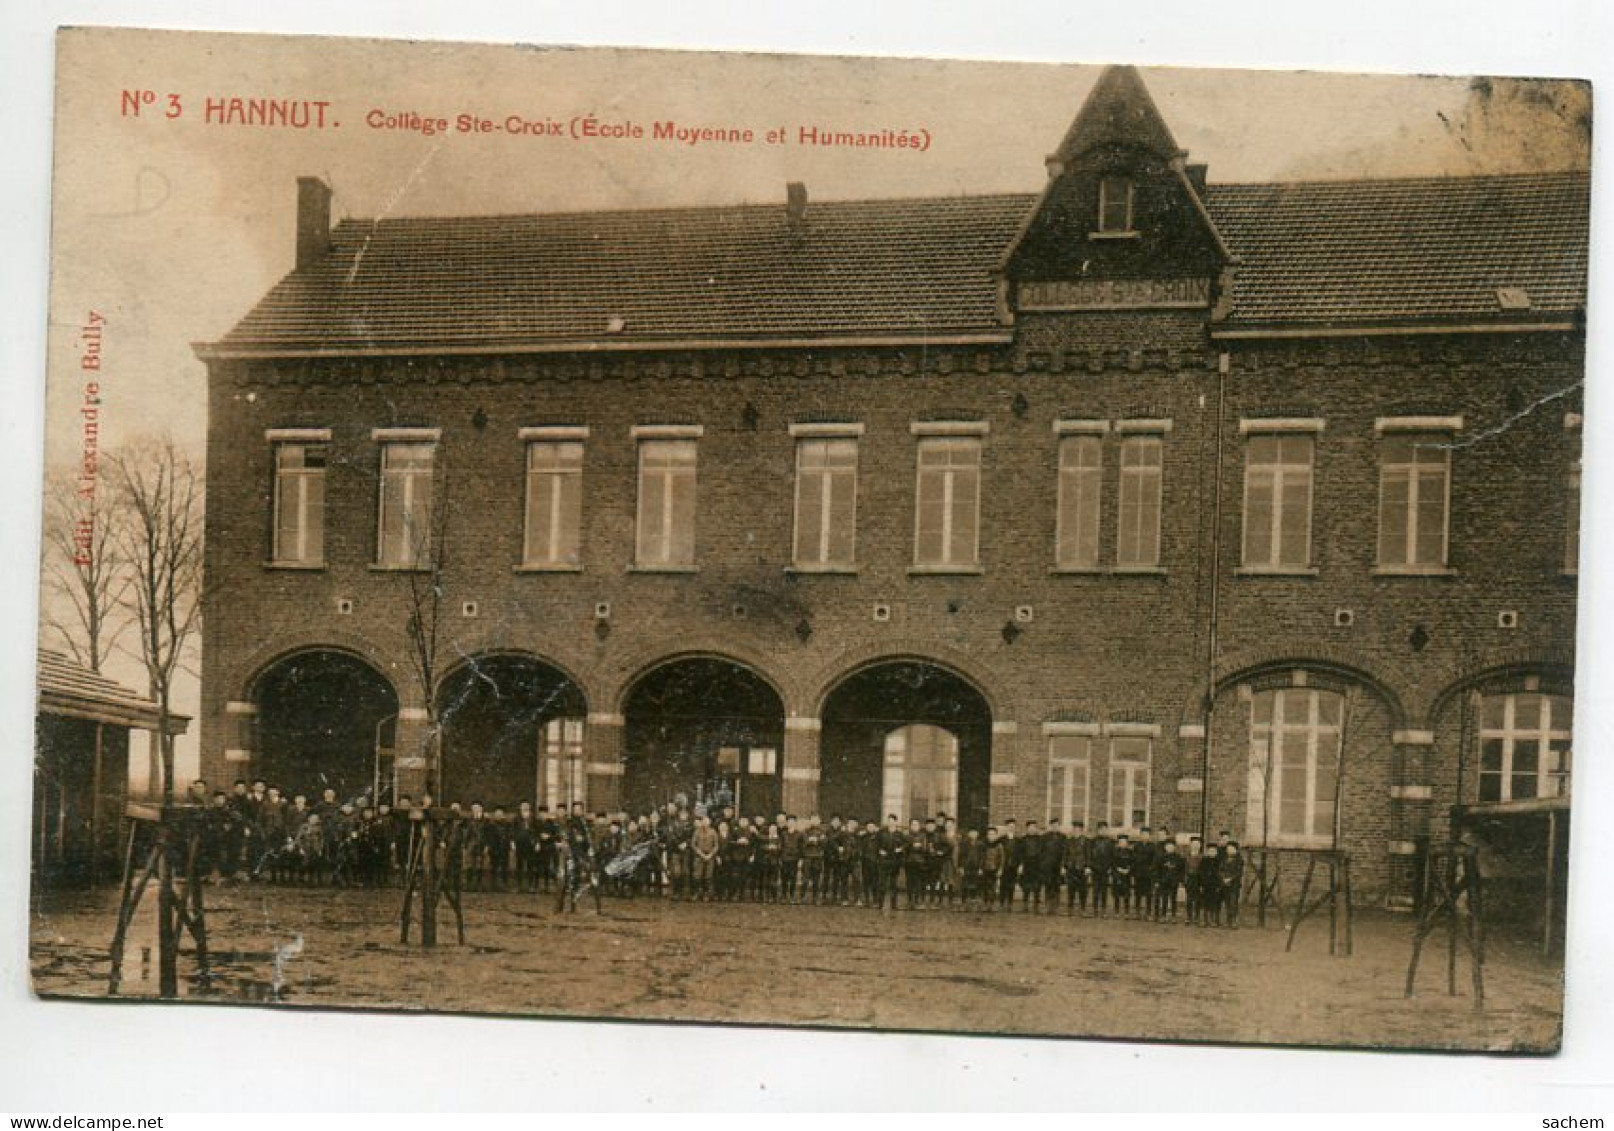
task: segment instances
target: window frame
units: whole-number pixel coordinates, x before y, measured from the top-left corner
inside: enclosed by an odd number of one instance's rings
[[[1056,572],[1096,572],[1102,568],[1104,489],[1104,438],[1109,430],[1109,422],[1101,420],[1056,420],[1053,425],[1056,441],[1056,475],[1054,568]],[[1092,560],[1082,560],[1065,557],[1064,550],[1067,540],[1067,485],[1077,476],[1092,476],[1091,492],[1092,512],[1090,516],[1078,505],[1077,524],[1083,524],[1091,517]],[[1092,467],[1067,467],[1066,456],[1068,451],[1090,443],[1096,452],[1096,461]],[[1078,486],[1076,490],[1078,504],[1087,488]]]
[[[436,519],[436,493],[441,433],[438,428],[388,428],[372,430],[372,440],[378,445],[379,473],[377,479],[377,490],[375,545],[376,551],[371,568],[386,571],[429,571],[434,568],[433,547],[429,544],[431,528]],[[411,485],[418,479],[424,479],[428,489],[425,508],[428,531],[428,543],[420,554],[399,560],[388,560],[386,543],[388,462],[391,454],[403,448],[424,448],[430,451],[430,466],[422,473],[418,468],[404,481]],[[414,507],[413,490],[407,492],[411,497],[405,504],[406,512],[412,514]]]
[[[1165,437],[1171,427],[1170,421],[1118,421],[1116,429],[1120,437],[1117,474],[1115,571],[1120,572],[1154,572],[1161,568],[1163,553],[1164,476],[1166,450]],[[1153,556],[1148,559],[1127,560],[1123,553],[1127,536],[1126,497],[1128,481],[1152,480],[1153,498]],[[1127,462],[1128,447],[1141,444],[1153,444],[1158,457],[1154,465],[1129,468]],[[1147,490],[1147,483],[1138,489]]]
[[[1256,690],[1250,697],[1248,721],[1249,757],[1248,821],[1252,837],[1259,835],[1268,847],[1328,848],[1336,846],[1340,830],[1336,821],[1343,778],[1346,697],[1332,688],[1291,686]],[[1298,733],[1305,736],[1304,767],[1305,793],[1302,831],[1287,831],[1282,828],[1282,807],[1284,796],[1284,735]],[[1320,808],[1317,790],[1324,741],[1332,741],[1335,800]],[[1304,723],[1290,722],[1287,707],[1290,697],[1303,697],[1307,706]],[[1257,701],[1266,696],[1273,697],[1268,723],[1257,723]],[[1335,698],[1336,722],[1329,724],[1324,721],[1322,695]],[[1265,764],[1256,757],[1261,731],[1265,731]]]
[[[636,444],[636,497],[633,572],[687,573],[698,571],[699,488],[700,440],[705,430],[699,425],[641,425],[633,428],[630,433]],[[655,470],[666,479],[662,502],[663,541],[667,556],[662,558],[645,557],[646,457],[655,447],[687,447],[693,454],[687,471],[672,467]],[[673,491],[674,475],[685,475],[689,479],[691,524],[688,561],[674,559],[671,555],[674,541],[672,520],[676,505]]]
[[[584,475],[588,452],[587,445],[589,429],[580,425],[522,428],[518,435],[524,446],[524,489],[521,557],[517,570],[525,572],[573,572],[582,570],[583,554]],[[575,480],[576,504],[576,529],[573,533],[574,555],[570,557],[534,557],[533,552],[533,481],[538,478],[554,478],[563,492],[565,479]],[[533,468],[534,453],[542,446],[564,447],[573,445],[578,449],[575,467]],[[558,499],[551,498],[551,536],[561,511]]]
[[[1152,781],[1155,738],[1142,734],[1110,734],[1107,750],[1105,814],[1112,833],[1134,835],[1143,827],[1151,825],[1153,796]],[[1130,821],[1132,806],[1127,804],[1118,812],[1116,786],[1118,771],[1122,772],[1129,783],[1123,791],[1123,800],[1132,801],[1134,790],[1130,783],[1139,767],[1142,775],[1143,820],[1135,825]],[[1123,744],[1143,743],[1145,752],[1143,759],[1119,757],[1117,752]]]
[[[541,802],[553,810],[559,808],[562,814],[568,811],[573,801],[587,801],[586,720],[583,716],[559,716],[546,721],[542,730],[540,779],[543,796]],[[558,801],[552,794],[558,790],[565,797]]]
[[[1056,732],[1048,736],[1048,763],[1045,824],[1057,816],[1067,828],[1073,828],[1073,820],[1080,819],[1085,826],[1092,825],[1092,781],[1096,738],[1091,735]],[[1056,771],[1059,767],[1066,769],[1065,782],[1059,806],[1055,802]],[[1070,778],[1072,771],[1079,767],[1081,772],[1079,808],[1077,804],[1077,792]],[[1060,744],[1081,743],[1081,754],[1059,752]]]
[[[794,441],[795,478],[793,486],[793,516],[791,536],[791,571],[801,573],[857,573],[858,514],[860,499],[863,425],[854,423],[837,424],[793,424],[789,430]],[[838,470],[851,477],[851,495],[849,505],[849,555],[844,562],[827,557],[833,529],[832,517],[833,479],[837,469],[827,467],[814,472],[823,479],[818,540],[823,557],[816,560],[804,560],[800,557],[803,490],[803,458],[810,444],[832,445],[838,442],[852,444],[851,468]]]
[[[895,813],[904,825],[915,815],[911,810],[914,764],[909,758],[914,745],[909,741],[910,734],[920,728],[937,732],[946,737],[951,749],[951,766],[927,764],[920,768],[926,774],[938,778],[946,775],[947,790],[941,791],[946,803],[934,807],[938,812],[957,813],[962,755],[960,737],[951,730],[934,723],[914,722],[900,725],[887,730],[882,739],[881,778],[881,814]],[[899,761],[900,793],[892,791],[892,749],[893,739],[903,735],[903,747]],[[936,791],[927,791],[927,796],[936,797]]]
[[[1374,547],[1374,574],[1380,576],[1444,576],[1454,572],[1450,565],[1455,434],[1463,428],[1463,417],[1419,417],[1380,418],[1375,423],[1375,435],[1379,442],[1378,457],[1379,464],[1376,537]],[[1410,439],[1414,456],[1422,447],[1440,451],[1443,482],[1440,551],[1438,562],[1414,561],[1420,533],[1416,505],[1421,477],[1419,468],[1434,466],[1417,461],[1391,463],[1386,457],[1384,443]],[[1401,540],[1403,550],[1411,549],[1406,562],[1388,562],[1384,561],[1386,502],[1389,474],[1392,469],[1407,471],[1406,508],[1407,524]],[[1426,444],[1423,438],[1436,439],[1436,443]]]
[[[1136,180],[1126,173],[1104,173],[1098,179],[1098,198],[1096,222],[1092,235],[1102,238],[1123,238],[1138,235],[1135,224]],[[1111,206],[1121,204],[1124,210],[1124,226],[1116,227],[1108,223]],[[1124,202],[1111,200],[1111,185],[1124,186]]]
[[[1322,420],[1314,418],[1281,418],[1277,419],[1247,419],[1240,422],[1240,431],[1246,441],[1241,502],[1241,529],[1238,573],[1248,575],[1295,576],[1314,576],[1319,572],[1314,562],[1316,505],[1318,470],[1318,438],[1325,426]],[[1283,441],[1305,439],[1309,459],[1304,466],[1306,484],[1304,561],[1288,562],[1282,560],[1284,507],[1283,494],[1289,476],[1285,472],[1294,472],[1303,465],[1281,459],[1276,462],[1257,464],[1253,460],[1255,442],[1266,439],[1277,439],[1281,457]],[[1259,563],[1250,559],[1252,484],[1258,469],[1268,469],[1273,478],[1270,487],[1272,501],[1268,560]]]
[[[920,422],[912,425],[910,431],[916,437],[914,473],[913,552],[909,574],[978,574],[984,572],[981,563],[981,504],[985,486],[984,452],[989,426],[984,422]],[[945,558],[940,561],[927,561],[921,556],[923,483],[926,473],[944,475],[944,516],[941,543]],[[969,561],[955,561],[950,558],[955,531],[952,525],[954,516],[953,483],[957,470],[973,470],[975,477],[974,499],[970,519],[972,525]],[[949,465],[927,469],[924,462],[926,451],[943,445],[966,447],[974,453],[973,466]]]
[[[1475,755],[1475,799],[1481,802],[1503,802],[1570,797],[1572,788],[1573,748],[1573,697],[1542,690],[1517,690],[1479,697],[1476,733],[1478,745]],[[1513,767],[1519,738],[1528,738],[1536,743],[1537,765],[1533,776],[1535,791],[1531,798],[1516,798],[1513,792],[1513,781],[1518,772]],[[1538,726],[1532,730],[1520,730],[1516,725],[1518,703],[1524,696],[1539,699]],[[1502,746],[1500,766],[1497,770],[1486,770],[1484,763],[1484,746],[1487,740],[1501,740]],[[1499,728],[1485,726],[1486,702],[1495,699],[1503,702],[1503,725]],[[1558,769],[1549,771],[1546,755],[1556,738],[1566,742]],[[1572,724],[1566,729],[1554,725],[1555,705],[1564,703]],[[1498,779],[1498,797],[1485,797],[1485,784],[1488,778]],[[1550,782],[1556,782],[1556,792],[1545,792],[1543,787]]]
[[[326,556],[329,478],[332,432],[328,429],[270,429],[265,436],[269,444],[272,481],[270,547],[268,564],[271,568],[317,570],[326,568]],[[299,520],[297,530],[300,552],[292,557],[283,553],[281,520],[285,502],[284,489],[288,479],[298,485]],[[317,554],[308,553],[308,501],[307,482],[315,479],[319,480],[321,521]],[[281,466],[282,454],[293,448],[303,449],[305,461],[308,448],[324,448],[325,463],[316,470],[304,467],[289,471]]]

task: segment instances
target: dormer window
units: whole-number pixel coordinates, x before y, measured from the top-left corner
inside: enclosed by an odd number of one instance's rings
[[[1122,176],[1104,176],[1099,181],[1098,235],[1113,236],[1133,234],[1133,212],[1134,184],[1130,178]]]

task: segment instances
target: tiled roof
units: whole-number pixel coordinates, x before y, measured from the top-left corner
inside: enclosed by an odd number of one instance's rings
[[[1234,323],[1352,324],[1408,320],[1473,320],[1575,313],[1585,303],[1589,223],[1589,178],[1582,173],[1211,186],[1209,205],[1213,219],[1240,260],[1235,276],[1231,318]],[[1502,311],[1498,289],[1517,288],[1529,299],[1528,311]]]
[[[332,253],[307,269],[289,274],[217,346],[224,351],[359,351],[651,346],[658,343],[938,338],[1000,334],[994,269],[1036,197],[1015,195],[811,203],[803,234],[791,234],[782,204],[517,216],[342,221],[334,230]],[[1210,186],[1208,211],[1238,259],[1229,327],[1535,318],[1573,313],[1585,304],[1590,179],[1582,173],[1447,178]],[[1498,288],[1519,288],[1529,299],[1528,311],[1503,310]]]
[[[42,648],[38,652],[39,709],[41,713],[62,715],[151,730],[158,726],[158,708],[150,698],[82,666],[62,653]],[[189,716],[171,714],[169,722],[171,731],[182,733],[189,721]]]
[[[464,218],[345,221],[333,230],[333,254],[310,269],[287,276],[223,343],[328,348],[590,342],[618,343],[681,340],[880,336],[940,336],[998,331],[992,269],[1033,198],[1011,196],[812,203],[799,239],[788,230],[783,205]]]

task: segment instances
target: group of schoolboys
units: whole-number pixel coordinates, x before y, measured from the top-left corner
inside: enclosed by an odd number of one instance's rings
[[[945,813],[930,819],[871,821],[738,815],[731,806],[712,813],[672,803],[637,817],[587,816],[581,803],[552,812],[524,801],[514,811],[453,803],[446,809],[466,890],[559,891],[563,904],[582,884],[615,896],[666,895],[676,901],[722,901],[904,908],[1063,913],[1171,922],[1199,925],[1237,926],[1245,859],[1227,830],[1209,845],[1195,834],[1182,842],[1168,829],[1113,832],[1103,821],[1090,836],[1079,820],[1067,832],[1058,819],[961,831]],[[404,796],[394,805],[339,801],[329,788],[314,805],[260,780],[208,795],[205,781],[192,784],[192,800],[204,806],[203,870],[228,877],[375,887],[398,881],[408,850],[413,802]]]

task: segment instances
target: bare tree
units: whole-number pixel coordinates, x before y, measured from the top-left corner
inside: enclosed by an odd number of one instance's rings
[[[130,574],[124,601],[139,635],[138,655],[147,670],[150,695],[158,707],[158,736],[163,802],[172,803],[174,788],[174,738],[169,724],[174,686],[199,623],[203,534],[203,482],[194,463],[168,436],[134,443],[110,458],[110,479],[118,513],[117,540]]]
[[[130,622],[124,604],[132,581],[120,533],[116,490],[84,478],[76,468],[55,472],[46,479],[44,507],[44,600],[41,612],[44,630],[51,632],[77,663],[98,674]]]
[[[406,510],[398,497],[401,540],[408,549],[408,560],[396,563],[406,567],[406,629],[411,667],[425,705],[427,726],[421,749],[426,764],[425,791],[435,804],[441,785],[441,719],[435,692],[441,673],[441,635],[446,586],[449,506],[447,474],[439,475],[435,460],[429,473],[441,491],[431,490],[423,507],[415,500]],[[453,822],[439,829],[429,805],[421,814],[421,825],[411,850],[400,919],[402,940],[407,943],[416,889],[420,894],[420,940],[426,948],[436,944],[437,908],[440,896],[447,895],[456,917],[459,942],[464,943],[464,918],[458,889],[457,860],[460,833]],[[390,499],[391,484],[382,482],[382,500]],[[446,891],[442,870],[449,867]]]
[[[406,633],[409,641],[411,666],[427,713],[427,730],[423,752],[427,765],[426,789],[435,796],[440,789],[440,728],[435,691],[442,667],[440,642],[446,586],[445,578],[449,505],[446,473],[438,479],[442,497],[429,504],[423,517],[416,509],[403,516],[405,535],[411,545],[414,567],[407,572],[407,614]]]

